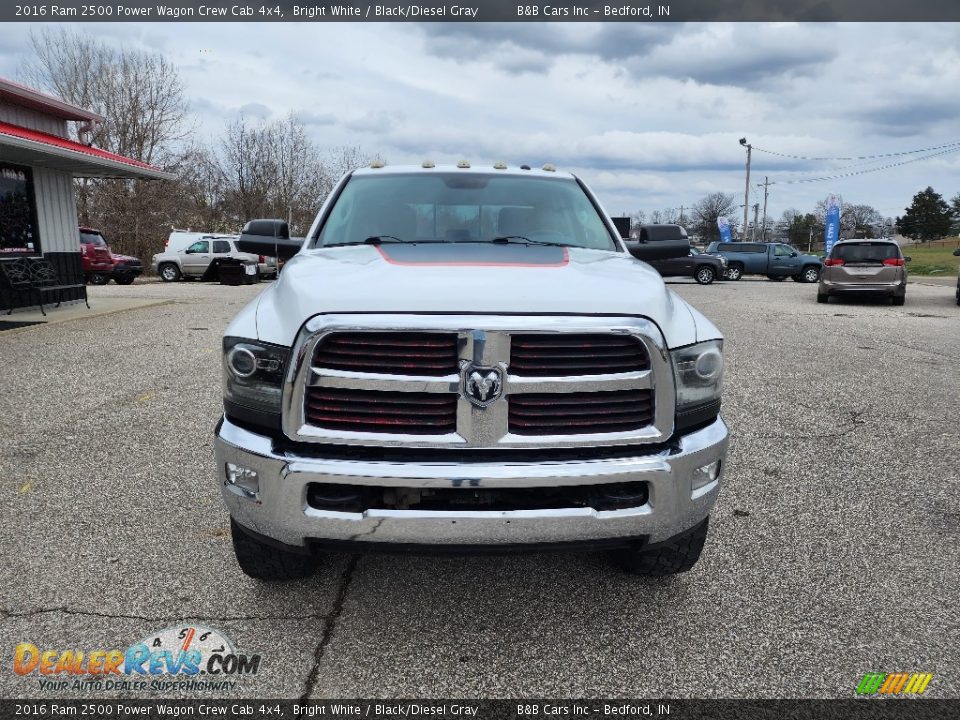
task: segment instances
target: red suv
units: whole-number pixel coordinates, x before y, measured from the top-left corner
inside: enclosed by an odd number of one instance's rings
[[[108,244],[100,231],[92,228],[79,227],[79,236],[82,265],[85,281],[94,285],[106,285],[112,277],[117,284],[126,285],[131,284],[143,271],[143,265],[140,259],[129,256],[112,254]]]

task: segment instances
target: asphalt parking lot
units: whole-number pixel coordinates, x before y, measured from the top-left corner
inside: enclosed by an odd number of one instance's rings
[[[220,336],[228,320],[262,288],[191,283],[90,287],[91,297],[146,296],[173,301],[155,307],[0,333],[3,374],[0,411],[2,502],[0,584],[0,697],[56,697],[12,670],[14,645],[27,641],[41,648],[123,648],[159,629],[192,621],[224,631],[239,649],[263,656],[259,674],[238,679],[237,697],[580,697],[850,697],[864,672],[932,672],[929,697],[960,697],[960,463],[960,313],[949,285],[911,283],[905,307],[843,302],[817,305],[815,286],[751,280],[700,287],[684,280],[670,285],[717,323],[727,336],[724,415],[733,432],[729,468],[701,563],[687,575],[665,580],[640,580],[620,574],[600,555],[440,558],[333,555],[309,582],[261,585],[241,574],[233,559],[227,518],[212,471],[212,432],[220,407]],[[97,696],[149,697],[123,690]]]

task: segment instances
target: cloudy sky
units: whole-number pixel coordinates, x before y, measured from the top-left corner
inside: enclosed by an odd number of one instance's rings
[[[947,198],[960,193],[960,150],[927,159],[926,152],[869,160],[799,160],[759,151],[815,158],[850,158],[905,152],[960,142],[960,26],[953,24],[593,24],[287,24],[79,24],[74,28],[114,43],[162,53],[179,66],[200,133],[213,138],[231,117],[276,118],[296,112],[321,146],[357,145],[393,164],[423,160],[556,164],[585,178],[611,213],[687,207],[710,191],[732,192],[743,203],[745,153],[737,140],[745,136],[755,146],[752,181],[770,180],[769,214],[777,218],[786,208],[809,210],[830,191],[840,193],[846,202],[867,203],[888,216],[900,215],[914,193],[930,185]],[[16,79],[29,50],[28,24],[0,25],[0,75]],[[816,182],[799,181],[862,171],[907,160],[914,161],[896,168]],[[762,189],[751,188],[751,204],[762,197]]]

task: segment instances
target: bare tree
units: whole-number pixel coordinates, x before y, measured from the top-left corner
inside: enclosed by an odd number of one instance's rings
[[[729,219],[731,226],[735,226],[736,222],[733,214],[736,209],[733,195],[720,192],[715,192],[704,197],[695,203],[691,209],[692,226],[696,234],[702,238],[712,240],[719,239],[719,230],[717,224],[718,218],[722,216]]]
[[[44,28],[30,37],[33,54],[24,64],[22,72],[25,81],[105,116],[105,121],[85,130],[82,137],[79,128],[74,130],[76,137],[106,150],[159,166],[173,168],[180,165],[177,147],[188,131],[186,122],[187,108],[183,85],[175,67],[161,55],[128,49],[116,49],[91,36],[61,29]],[[100,227],[117,251],[147,255],[158,250],[177,210],[178,196],[167,182],[130,180],[81,180],[77,182],[78,214],[82,223]]]

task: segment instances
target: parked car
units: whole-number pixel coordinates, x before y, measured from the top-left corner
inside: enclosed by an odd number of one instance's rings
[[[847,240],[836,243],[825,260],[817,297],[818,302],[827,303],[832,295],[871,295],[889,298],[892,304],[904,305],[907,284],[907,272],[906,263],[911,259],[902,255],[899,245],[892,240]]]
[[[180,252],[196,242],[202,240],[227,240],[235,242],[240,236],[229,234],[173,230],[165,242],[164,252]],[[279,271],[279,266],[275,257],[267,256],[259,256],[258,261],[261,277],[276,277]]]
[[[86,227],[78,227],[82,270],[86,282],[93,285],[104,285],[109,282],[114,264],[109,246],[99,230]]]
[[[728,267],[728,260],[721,255],[704,253],[692,246],[687,256],[683,257],[648,261],[663,277],[674,276],[692,277],[700,284],[705,285],[723,277]]]
[[[766,275],[770,280],[781,281],[789,277],[798,282],[814,283],[819,279],[822,267],[822,260],[814,255],[804,254],[792,246],[781,243],[760,243],[738,242],[723,243],[714,241],[707,247],[707,252],[720,254],[728,260],[727,279],[738,280],[744,275]]]
[[[211,265],[225,258],[231,258],[256,262],[261,276],[275,276],[277,272],[276,260],[272,257],[240,252],[236,246],[236,239],[220,238],[199,239],[181,251],[166,251],[153,256],[152,269],[166,282],[173,282],[185,277],[190,278],[202,278],[208,275]]]
[[[308,239],[292,239],[286,221],[249,221],[238,245],[247,252],[272,252],[290,258],[276,283],[238,313],[223,334],[223,414],[215,429],[216,458],[211,475],[230,513],[234,551],[242,571],[255,578],[278,581],[311,574],[326,550],[393,549],[451,551],[603,547],[629,572],[657,577],[691,569],[700,556],[726,464],[728,431],[720,415],[723,338],[716,326],[667,287],[657,272],[627,255],[613,222],[581,179],[548,166],[541,170],[468,166],[384,167],[378,162],[342,177],[325,202]],[[651,253],[663,256],[665,242],[650,241]]]
[[[139,258],[131,256],[111,253],[114,264],[110,276],[118,285],[128,285],[133,283],[135,279],[143,273],[144,269],[143,261]]]

